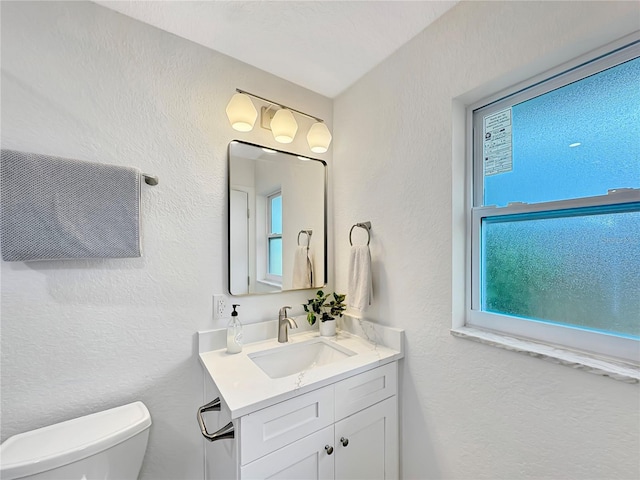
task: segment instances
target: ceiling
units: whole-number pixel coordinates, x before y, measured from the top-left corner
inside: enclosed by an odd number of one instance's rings
[[[459,1],[344,1],[338,0],[308,1],[149,1],[99,1],[98,4],[230,56],[330,98],[337,96],[392,53],[455,5]]]

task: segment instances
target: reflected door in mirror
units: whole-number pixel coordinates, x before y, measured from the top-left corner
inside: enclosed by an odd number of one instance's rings
[[[230,239],[229,243],[230,267],[234,269],[230,277],[233,280],[229,291],[239,295],[249,293],[249,215],[248,192],[232,188],[230,196]]]

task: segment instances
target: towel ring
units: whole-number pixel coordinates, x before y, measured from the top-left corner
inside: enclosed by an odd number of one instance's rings
[[[371,236],[370,232],[371,226],[371,222],[366,221],[368,222],[357,223],[352,226],[349,233],[349,241],[351,246],[353,246],[352,239],[352,232],[355,227],[359,227],[364,229],[366,230],[368,235],[367,246],[370,244]]]
[[[306,244],[307,249],[309,248],[310,244],[311,234],[312,236],[312,230],[300,230],[298,234],[297,241],[298,246],[302,246],[300,243],[300,235],[303,233],[307,235],[307,246]]]

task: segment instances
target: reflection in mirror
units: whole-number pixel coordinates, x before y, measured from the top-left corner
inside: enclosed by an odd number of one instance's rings
[[[228,157],[229,187],[229,290],[232,295],[258,294],[321,287],[326,283],[326,168],[325,162],[238,141],[232,141],[229,146]]]

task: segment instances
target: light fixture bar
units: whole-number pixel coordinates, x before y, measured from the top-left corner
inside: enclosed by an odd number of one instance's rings
[[[304,116],[315,120],[319,122],[325,123],[323,119],[316,117],[287,106],[280,103],[274,102],[270,100],[243,90],[236,88],[236,92],[250,96],[270,104],[278,106],[281,108],[290,110]]]

